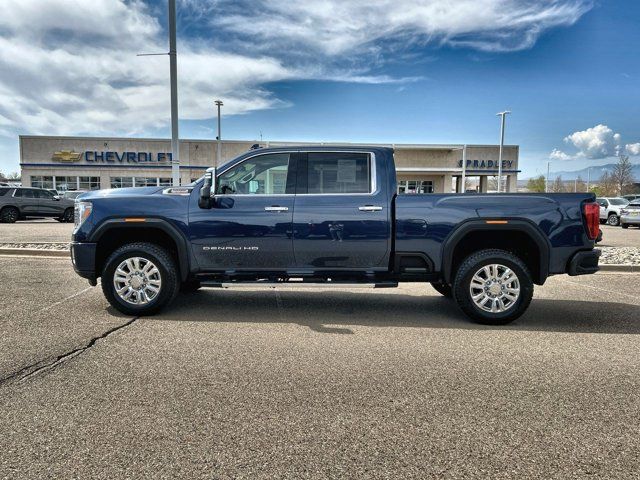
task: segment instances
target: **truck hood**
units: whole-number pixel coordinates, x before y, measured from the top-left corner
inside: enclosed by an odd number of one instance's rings
[[[133,187],[131,188],[123,188],[100,190],[92,191],[82,194],[80,200],[84,200],[107,199],[111,197],[116,198],[129,197],[133,198],[152,195],[159,192],[168,187]]]

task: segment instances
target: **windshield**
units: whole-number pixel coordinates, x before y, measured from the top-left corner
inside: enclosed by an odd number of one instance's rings
[[[608,201],[611,203],[609,204],[618,206],[622,205],[626,205],[630,202],[629,201],[623,198],[613,198]]]

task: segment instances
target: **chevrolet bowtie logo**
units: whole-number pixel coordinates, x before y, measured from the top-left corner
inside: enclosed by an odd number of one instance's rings
[[[77,162],[81,159],[82,153],[75,152],[71,151],[56,151],[52,156],[52,161],[56,162],[69,163]]]

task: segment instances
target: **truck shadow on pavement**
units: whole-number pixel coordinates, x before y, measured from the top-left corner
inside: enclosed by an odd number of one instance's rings
[[[625,334],[640,334],[640,306],[622,303],[566,300],[534,299],[528,311],[513,323],[506,326],[487,326],[475,324],[460,311],[452,300],[432,295],[412,295],[374,292],[295,291],[255,290],[243,291],[204,289],[194,293],[180,295],[172,305],[159,315],[152,317],[153,320],[242,323],[292,323],[308,327],[315,332],[338,334],[353,334],[352,326],[435,328],[453,328],[485,330],[503,330]]]

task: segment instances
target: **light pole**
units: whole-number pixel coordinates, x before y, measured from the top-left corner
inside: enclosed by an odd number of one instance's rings
[[[465,185],[466,179],[466,173],[467,151],[467,146],[466,143],[463,147],[462,158],[462,175],[461,182],[462,184],[461,189],[461,193],[466,193],[466,189]]]
[[[588,167],[587,170],[588,177],[587,182],[587,189],[586,187],[587,193],[590,191],[590,168],[592,167]]]
[[[505,121],[506,115],[512,113],[509,111],[504,111],[496,114],[496,115],[501,117],[501,126],[499,155],[498,176],[498,181],[497,192],[501,194],[502,186],[502,165],[503,151],[504,141]]]
[[[175,0],[168,0],[169,12],[168,11],[169,22],[170,44],[169,54],[170,60],[170,82],[171,104],[171,129],[172,137],[171,141],[172,153],[172,182],[173,186],[179,186],[180,182],[179,165],[179,144],[178,121],[177,74],[176,28],[176,4]]]
[[[550,163],[548,160],[547,165],[547,174],[545,178],[545,192],[548,193],[549,189],[549,181],[550,167]]]
[[[221,110],[221,106],[223,106],[223,102],[220,100],[215,100],[215,105],[217,105],[217,145],[216,164],[221,166]]]

